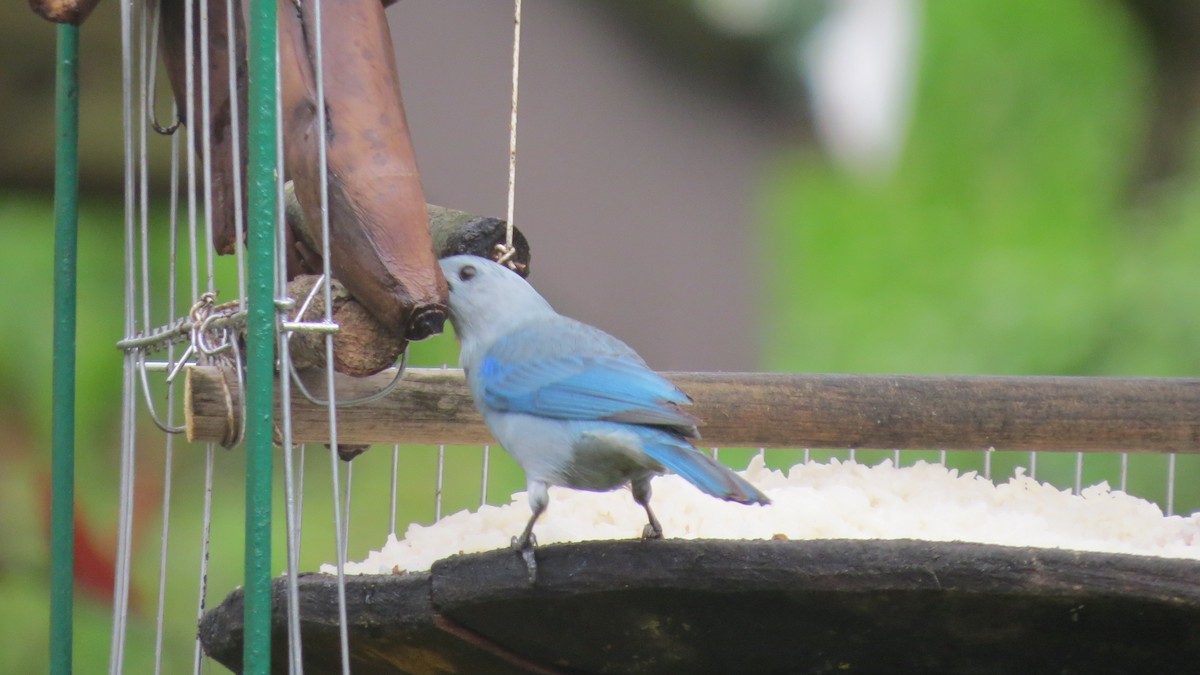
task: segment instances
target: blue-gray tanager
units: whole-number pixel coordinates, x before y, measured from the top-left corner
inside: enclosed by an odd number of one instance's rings
[[[630,483],[634,500],[645,509],[649,522],[643,530],[644,539],[662,538],[662,528],[650,507],[650,478],[671,469],[708,495],[745,504],[770,503],[762,492],[687,440],[699,437],[696,418],[679,408],[692,402],[688,396],[648,368],[642,359],[627,345],[603,331],[561,315],[521,277],[501,265],[480,257],[461,255],[443,259],[440,263],[449,287],[450,318],[461,344],[460,362],[476,405],[492,433],[525,470],[532,516],[521,535],[513,538],[513,547],[524,555],[532,580],[536,576],[534,524],[547,506],[549,485],[604,492]]]

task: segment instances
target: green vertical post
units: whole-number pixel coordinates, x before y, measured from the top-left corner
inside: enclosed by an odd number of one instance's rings
[[[276,220],[276,84],[277,0],[252,0],[250,8],[248,46],[248,285],[247,289],[248,315],[246,379],[246,455],[245,598],[243,667],[246,674],[267,674],[270,670],[271,578],[270,570],[275,316],[274,299],[274,236]]]
[[[78,199],[78,61],[79,30],[76,25],[58,25],[57,32],[55,210],[53,365],[52,386],[52,488],[51,521],[52,533],[50,659],[52,675],[64,675],[72,671],[74,559],[74,476],[77,249]]]

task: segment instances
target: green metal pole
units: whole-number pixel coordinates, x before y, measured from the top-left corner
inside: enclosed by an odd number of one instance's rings
[[[52,532],[50,673],[64,675],[72,671],[74,562],[74,481],[76,318],[78,195],[78,57],[79,31],[77,26],[59,25],[57,29],[55,217],[53,366],[52,385],[52,487],[51,522]]]
[[[274,249],[276,216],[276,86],[277,0],[252,0],[249,19],[248,108],[248,308],[246,396],[247,408],[246,447],[247,452],[244,640],[243,667],[246,674],[267,674],[270,669],[271,575],[270,571],[275,317],[274,298]]]

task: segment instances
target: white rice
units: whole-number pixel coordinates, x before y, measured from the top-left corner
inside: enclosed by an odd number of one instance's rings
[[[789,539],[917,539],[935,541],[961,541],[1200,559],[1200,514],[1167,517],[1154,503],[1108,488],[1107,482],[1086,488],[1079,496],[1027,477],[1021,472],[1003,484],[995,484],[973,472],[963,474],[940,465],[922,462],[898,469],[889,461],[873,466],[837,461],[796,465],[786,472],[767,469],[757,456],[742,475],[773,499],[770,506],[745,506],[708,497],[674,474],[654,479],[652,504],[667,537],[685,539],[768,539],[782,535]],[[505,548],[524,527],[530,515],[525,492],[519,492],[509,504],[456,513],[428,526],[410,525],[401,541],[390,535],[381,550],[371,552],[365,561],[346,563],[346,574],[381,574],[428,570],[434,561],[456,554]],[[583,540],[630,539],[640,536],[646,517],[626,489],[602,494],[551,487],[549,507],[534,529],[540,545]],[[321,565],[322,573],[336,574],[334,565]]]

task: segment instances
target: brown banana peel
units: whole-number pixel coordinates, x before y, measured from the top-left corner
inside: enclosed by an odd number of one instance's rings
[[[280,59],[286,175],[293,181],[312,241],[322,242],[320,179],[323,171],[328,177],[329,260],[332,273],[373,316],[409,339],[422,339],[441,331],[446,315],[447,289],[434,255],[423,192],[404,113],[392,46],[383,7],[378,0],[324,0],[322,8],[326,157],[325,166],[320,164],[314,36],[315,17],[310,2],[298,7],[287,0],[279,0]]]

